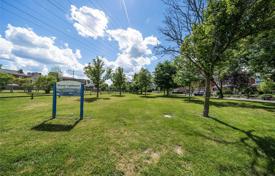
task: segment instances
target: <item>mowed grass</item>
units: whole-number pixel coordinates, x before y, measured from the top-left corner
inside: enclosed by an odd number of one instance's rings
[[[85,116],[82,121],[78,121],[79,111],[79,97],[64,97],[58,98],[57,119],[51,120],[52,97],[36,97],[32,100],[28,98],[22,98],[0,99],[0,175],[126,175],[207,175],[211,176],[218,175],[275,175],[275,104],[221,100],[211,100],[211,118],[205,118],[201,117],[203,98],[195,98],[190,101],[183,97],[163,97],[159,95],[150,95],[146,97],[128,94],[121,97],[109,94],[103,94],[98,100],[86,94],[85,103]]]

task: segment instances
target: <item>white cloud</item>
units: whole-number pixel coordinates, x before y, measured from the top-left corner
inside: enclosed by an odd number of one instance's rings
[[[13,46],[12,43],[6,40],[0,36],[0,58],[9,60],[12,58],[10,57]]]
[[[113,40],[117,41],[119,46],[120,52],[119,52],[115,61],[105,61],[106,64],[115,67],[120,67],[124,68],[125,71],[128,76],[132,76],[133,74],[137,72],[143,67],[150,64],[152,59],[154,58],[154,57],[151,50],[148,46],[154,46],[158,44],[159,44],[159,42],[157,38],[153,36],[148,36],[150,37],[143,38],[142,34],[137,30],[130,28],[126,29],[128,30],[120,29],[112,30],[108,30],[107,33],[109,34],[110,40]]]
[[[80,35],[84,37],[91,37],[95,39],[99,37],[103,37],[105,34],[105,30],[107,29],[108,19],[104,12],[100,10],[91,8],[92,7],[83,6],[79,8],[73,5],[71,5],[71,19],[72,19],[74,23],[73,25]]]
[[[40,36],[35,33],[31,28],[15,27],[9,24],[5,33],[5,38],[0,36],[0,60],[11,61],[9,65],[10,68],[21,68],[27,70],[33,70],[45,73],[47,72],[49,67],[58,66],[62,67],[65,70],[69,69],[73,69],[77,71],[81,74],[82,73],[83,65],[78,62],[81,57],[80,50],[73,51],[68,45],[65,45],[65,48],[61,48],[55,45],[55,37],[50,37]]]
[[[5,32],[5,38],[9,41],[13,43],[15,45],[28,47],[32,47],[47,48],[53,45],[55,38],[53,37],[45,37],[39,36],[33,32],[31,28],[29,28],[15,27],[9,24],[8,24],[7,28],[8,28]]]
[[[117,58],[113,61],[108,60],[104,57],[103,59],[107,67],[110,67],[114,69],[118,67],[123,67],[126,73],[128,77],[139,71],[143,67],[150,64],[153,59],[156,57],[152,55],[152,51],[149,46],[155,46],[160,43],[157,38],[153,36],[145,37],[144,39],[141,32],[137,30],[132,28],[122,29],[108,29],[108,19],[104,12],[100,10],[85,6],[78,8],[71,4],[71,19],[73,20],[75,29],[78,31],[78,34],[84,37],[90,37],[96,39],[99,37],[103,37],[107,36],[109,39],[109,41],[114,41],[118,42],[119,49],[119,53],[117,54]]]

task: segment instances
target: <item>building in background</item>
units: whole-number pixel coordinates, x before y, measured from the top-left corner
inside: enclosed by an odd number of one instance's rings
[[[32,82],[35,82],[42,74],[38,72],[28,72],[27,74],[32,80]]]
[[[12,75],[16,78],[29,78],[32,76],[24,74],[23,70],[17,70],[19,71],[15,70],[4,69],[0,69],[0,73],[3,73]]]

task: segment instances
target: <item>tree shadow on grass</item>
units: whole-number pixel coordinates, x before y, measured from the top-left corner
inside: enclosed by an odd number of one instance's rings
[[[168,98],[181,99],[185,99],[189,97],[187,97],[172,95],[167,95],[169,96],[165,95],[150,95],[144,96],[146,95],[140,95],[139,97],[144,98],[148,98],[148,99],[152,98],[150,99],[159,98]]]
[[[256,175],[273,175],[275,172],[275,139],[269,136],[260,136],[253,134],[254,130],[250,130],[246,131],[218,119],[214,117],[210,117],[212,120],[220,124],[239,132],[245,134],[245,137],[241,138],[240,137],[240,141],[248,150],[249,154],[253,156],[253,160],[251,161],[251,165],[250,165],[252,173]],[[222,140],[216,140],[215,138],[207,137],[206,135],[207,140],[213,140],[213,141],[225,144],[234,144],[237,142],[229,142]],[[262,159],[266,160],[266,166],[262,166],[260,159]],[[260,167],[264,167],[263,170],[259,169]],[[204,137],[206,136],[204,135],[200,136]],[[252,146],[251,144],[252,141]]]
[[[110,95],[113,97],[125,97],[125,95],[118,95],[114,94],[116,95]]]
[[[274,103],[260,102],[248,102],[244,101],[234,102],[226,100],[221,100],[217,101],[210,101],[210,105],[212,106],[219,107],[239,107],[243,108],[258,109],[263,109],[271,112],[275,112],[275,105]],[[199,99],[192,99],[189,101],[185,97],[184,101],[187,102],[198,104],[204,105],[204,101]]]
[[[110,98],[99,98],[93,97],[91,98],[84,98],[84,101],[88,103],[94,102],[100,100],[110,100]],[[76,100],[79,101],[80,101],[80,99]]]
[[[34,126],[31,130],[41,131],[56,132],[69,131],[73,129],[81,120],[82,119],[79,119],[72,124],[68,125],[61,124],[57,124],[49,123],[51,121],[55,119],[49,119],[44,121],[38,125]]]

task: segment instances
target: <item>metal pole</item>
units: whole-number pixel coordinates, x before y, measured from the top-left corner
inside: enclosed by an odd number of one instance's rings
[[[56,83],[54,83],[53,88],[53,96],[52,111],[52,117],[53,119],[56,118]]]
[[[80,97],[80,119],[83,119],[83,115],[84,111],[83,113],[84,101],[84,84],[81,84]]]

